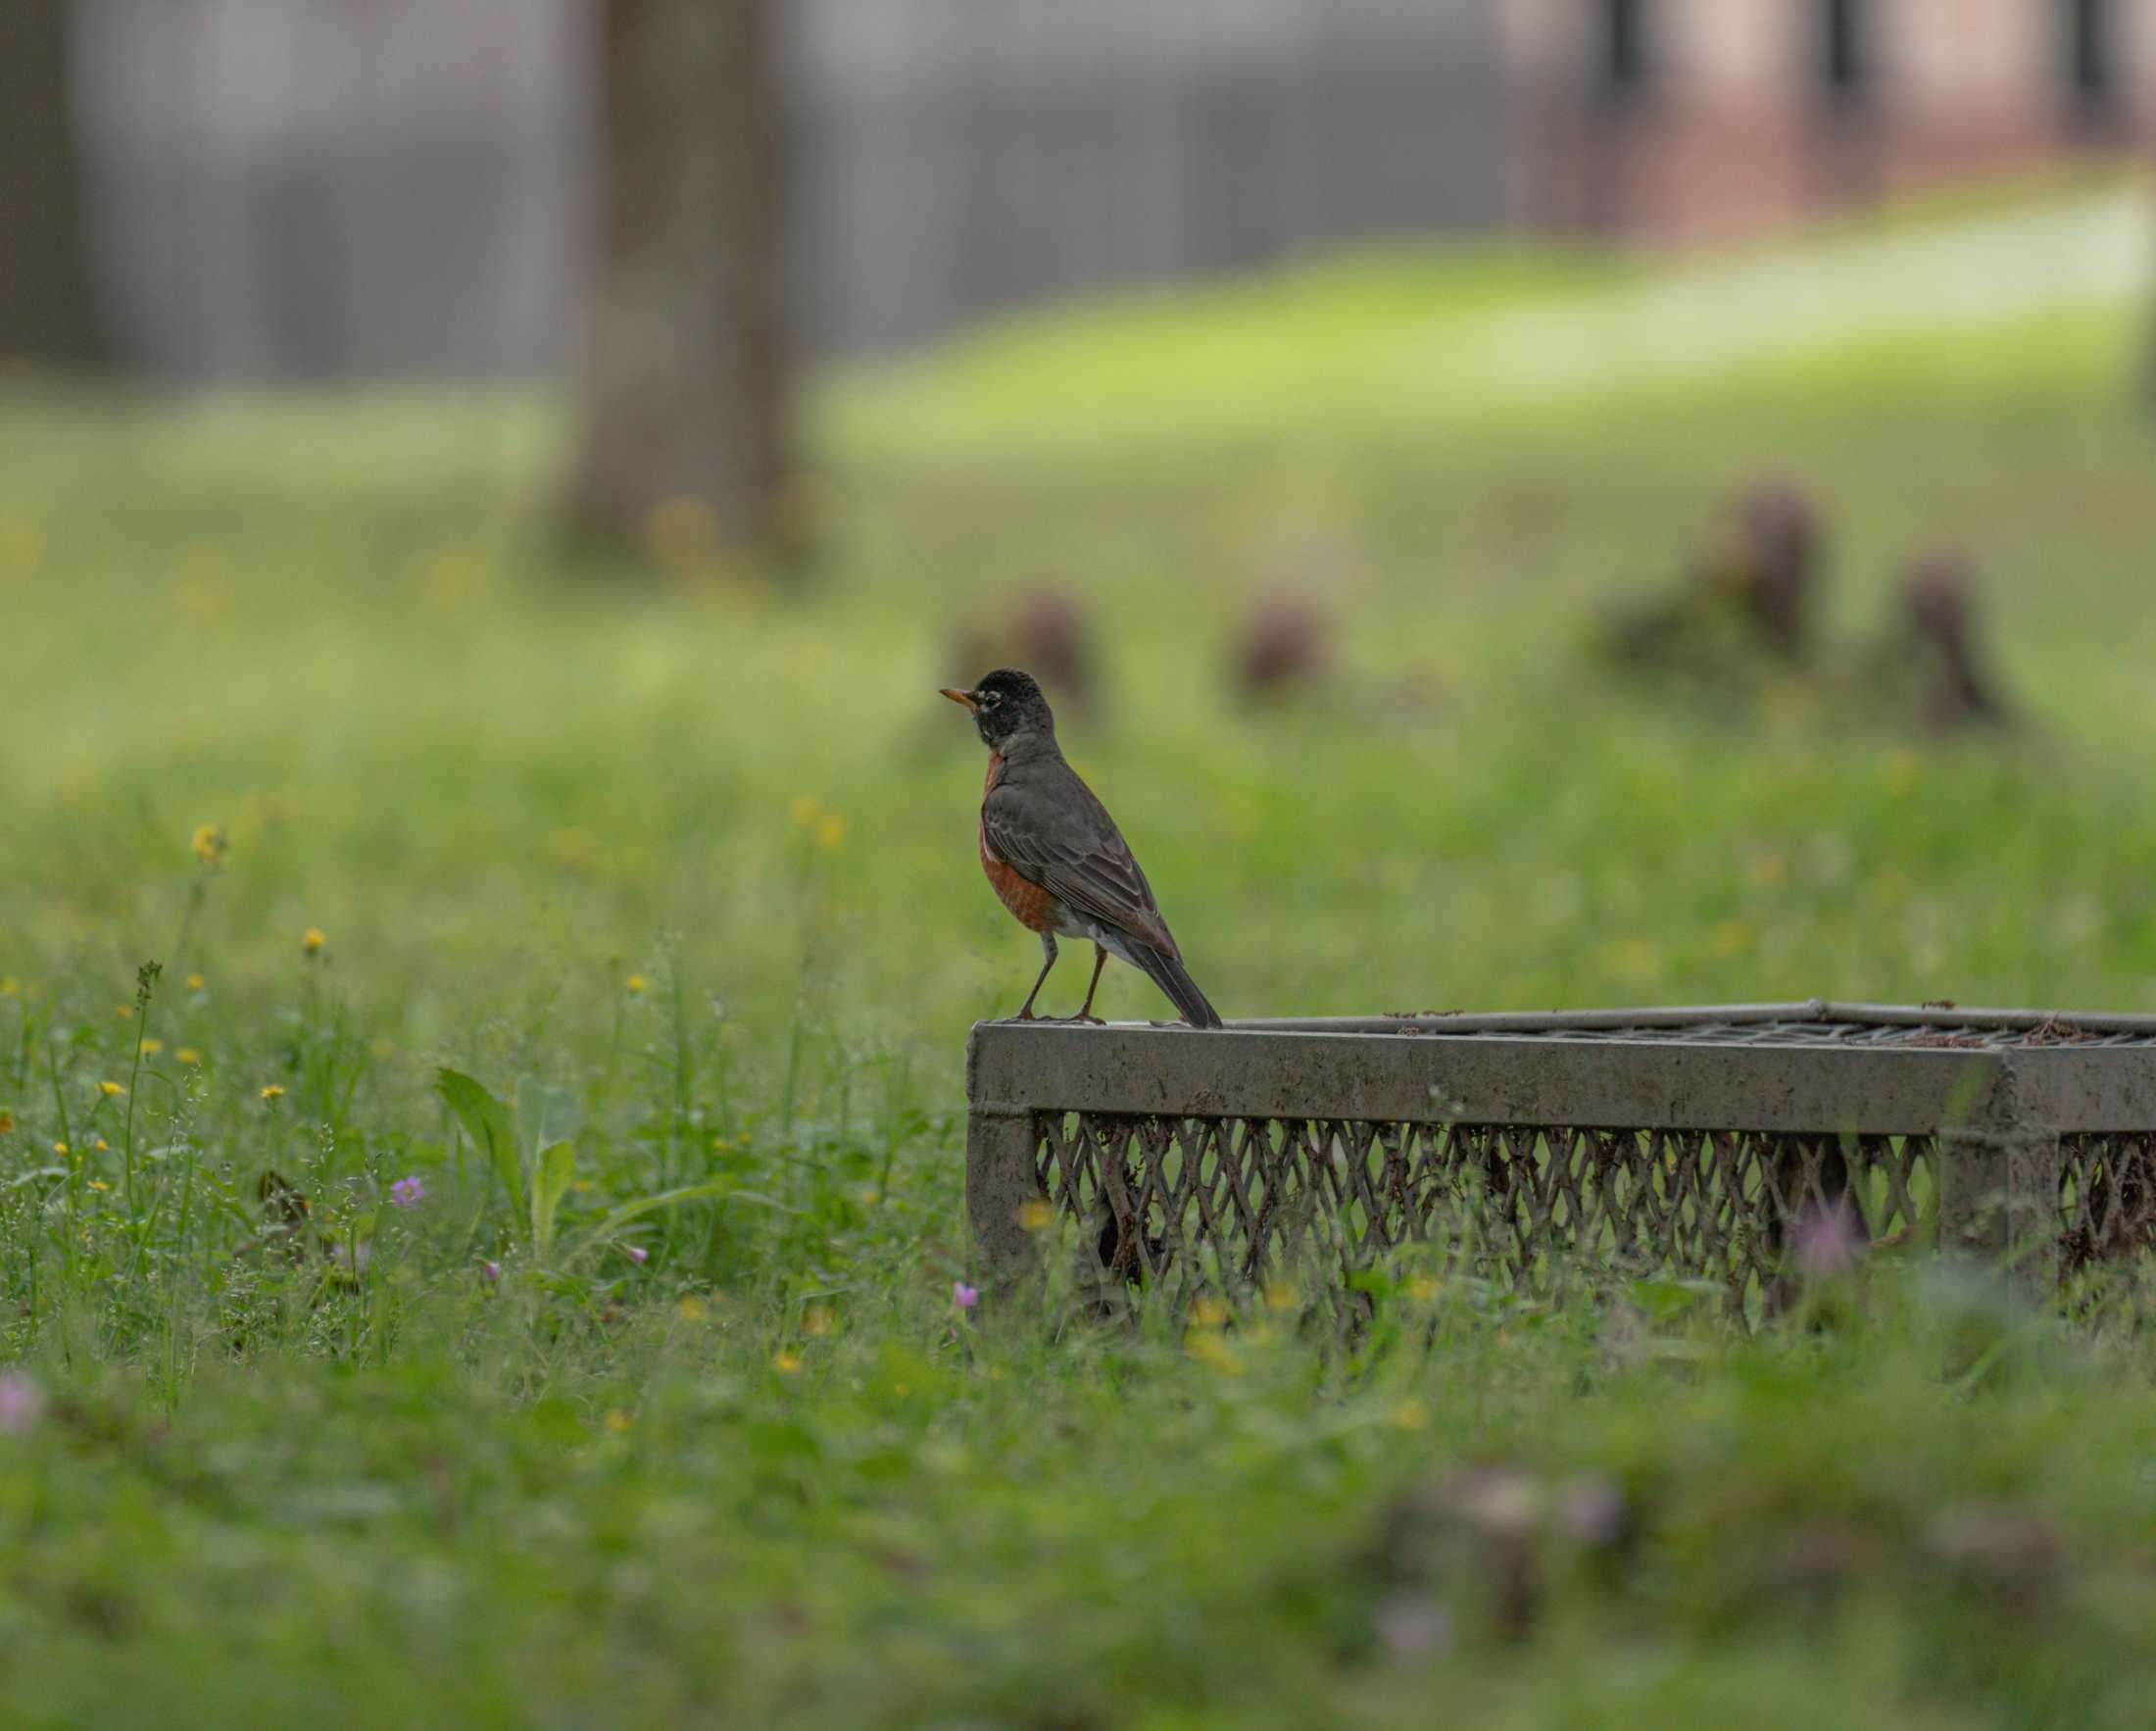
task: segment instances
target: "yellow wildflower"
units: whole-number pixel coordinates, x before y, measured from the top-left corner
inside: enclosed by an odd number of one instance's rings
[[[687,1322],[695,1322],[703,1319],[707,1313],[707,1306],[703,1299],[692,1293],[684,1296],[677,1302],[676,1312],[680,1319]]]
[[[773,1359],[773,1368],[782,1374],[791,1375],[799,1371],[801,1361],[799,1357],[791,1351],[781,1351]]]
[[[633,995],[639,995],[647,991],[648,983],[647,977],[637,973],[631,973],[624,981],[625,989]]]
[[[815,823],[813,834],[815,844],[820,850],[828,852],[835,851],[844,843],[848,830],[848,820],[843,815],[833,812],[822,814]]]
[[[126,1090],[122,1085],[111,1080],[102,1080],[99,1084],[100,1092],[107,1098],[116,1098],[123,1095]]]
[[[21,984],[14,976],[0,976],[0,997],[14,997],[19,995],[21,991]]]
[[[70,1153],[70,1145],[64,1141],[55,1141],[52,1145],[53,1152],[57,1155],[65,1156]]]
[[[109,1191],[110,1186],[105,1180],[93,1178],[87,1181],[87,1187],[92,1190],[101,1192]]]
[[[1201,1327],[1217,1327],[1227,1319],[1228,1311],[1226,1305],[1218,1299],[1200,1296],[1192,1303],[1190,1316],[1193,1323]]]
[[[272,1083],[260,1088],[260,1098],[266,1102],[272,1102],[284,1096],[286,1089],[281,1085]]]
[[[635,1423],[635,1414],[618,1408],[608,1410],[605,1420],[606,1427],[611,1433],[624,1433],[632,1429]]]
[[[116,1018],[124,1019],[131,1019],[136,1013],[133,1005],[120,1005],[115,1008]]]
[[[189,990],[200,992],[205,987],[206,983],[205,975],[198,971],[188,973],[185,979],[185,983]]]
[[[158,1039],[145,1037],[140,1044],[140,1050],[146,1055],[155,1055],[161,1053],[164,1049],[163,1042]]]
[[[229,845],[229,838],[222,824],[209,821],[198,826],[193,833],[191,844],[192,851],[206,868],[214,870],[220,867]]]
[[[326,944],[326,936],[319,928],[310,927],[303,933],[302,943],[303,953],[310,957],[320,955]]]
[[[109,1152],[109,1144],[104,1138],[100,1137],[93,1142],[93,1149],[98,1152]]]
[[[1237,1376],[1244,1374],[1245,1367],[1239,1356],[1215,1333],[1208,1331],[1194,1331],[1186,1340],[1186,1347],[1191,1356],[1224,1375]]]
[[[1659,947],[1650,939],[1636,934],[1612,939],[1600,946],[1599,958],[1602,967],[1611,972],[1641,979],[1658,978],[1663,970],[1663,960]]]
[[[1046,1229],[1052,1221],[1053,1212],[1049,1203],[1035,1198],[1022,1205],[1018,1213],[1018,1221],[1022,1228],[1028,1231],[1038,1231]]]
[[[189,1047],[183,1047],[176,1050],[174,1057],[183,1064],[195,1065],[202,1062],[202,1055],[199,1050]]]
[[[1754,927],[1741,917],[1732,917],[1717,922],[1711,929],[1709,937],[1709,953],[1715,960],[1730,960],[1749,950],[1754,942]]]

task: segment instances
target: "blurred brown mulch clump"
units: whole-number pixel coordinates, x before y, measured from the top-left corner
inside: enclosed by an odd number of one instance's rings
[[[2018,720],[1985,649],[1979,597],[1970,559],[1957,549],[1932,548],[1914,555],[1904,568],[1892,617],[1872,643],[1849,650],[1831,644],[1821,632],[1828,540],[1825,515],[1815,500],[1790,480],[1756,481],[1734,500],[1676,584],[1652,594],[1617,598],[1601,611],[1597,633],[1602,654],[1622,668],[1654,675],[1659,688],[1748,696],[1794,679],[1815,688],[1839,716],[1936,734],[2014,726]]]
[[[1901,592],[1903,618],[1900,643],[1887,645],[1888,655],[1898,654],[1916,672],[1914,694],[1923,723],[1934,731],[1954,732],[1973,726],[2010,725],[2014,716],[2002,695],[1983,648],[1969,560],[1956,550],[1938,549],[1916,556],[1905,569]]]
[[[1335,658],[1331,618],[1312,595],[1298,586],[1276,585],[1260,593],[1236,627],[1231,646],[1229,676],[1239,699],[1250,708],[1284,701],[1318,685],[1334,669]]]
[[[1823,538],[1822,514],[1809,496],[1791,482],[1768,479],[1751,485],[1734,502],[1673,588],[1643,598],[1626,597],[1605,608],[1601,626],[1605,648],[1618,662],[1643,668],[1710,675],[1731,672],[1734,663],[1756,661],[1783,668],[1807,665],[1815,655],[1814,618]]]
[[[1342,704],[1366,717],[1397,721],[1427,718],[1444,710],[1444,683],[1427,668],[1411,667],[1387,675],[1349,665],[1338,648],[1338,612],[1308,585],[1279,581],[1259,591],[1231,632],[1225,669],[1229,688],[1246,711],[1284,711],[1299,704]]]
[[[991,600],[967,602],[952,630],[944,676],[969,687],[986,672],[1004,666],[1022,668],[1034,674],[1055,708],[1083,715],[1095,709],[1102,695],[1102,661],[1094,628],[1078,599],[1062,588],[1045,584],[1008,592]]]

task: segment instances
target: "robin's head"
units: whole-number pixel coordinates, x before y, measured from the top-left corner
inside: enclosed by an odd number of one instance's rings
[[[1004,668],[987,673],[971,691],[945,687],[940,694],[970,709],[981,739],[992,749],[1003,753],[1014,741],[1025,737],[1054,738],[1054,718],[1046,698],[1032,676],[1020,670]]]

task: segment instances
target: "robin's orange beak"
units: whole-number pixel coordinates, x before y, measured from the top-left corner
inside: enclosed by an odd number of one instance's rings
[[[971,710],[977,707],[975,697],[969,692],[953,688],[940,688],[941,695]]]

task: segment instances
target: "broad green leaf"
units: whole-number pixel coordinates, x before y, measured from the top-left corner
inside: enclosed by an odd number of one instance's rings
[[[509,1111],[485,1087],[466,1075],[446,1067],[438,1069],[436,1089],[476,1145],[489,1159],[509,1197],[513,1222],[520,1226],[529,1218],[516,1144]]]
[[[554,1241],[559,1204],[572,1177],[575,1161],[573,1145],[566,1141],[558,1141],[547,1147],[538,1159],[531,1190],[531,1219],[533,1242],[542,1256],[549,1251]]]

